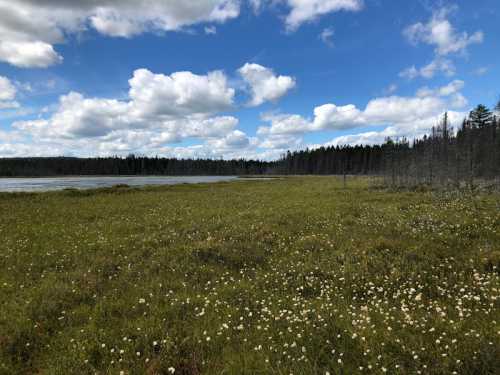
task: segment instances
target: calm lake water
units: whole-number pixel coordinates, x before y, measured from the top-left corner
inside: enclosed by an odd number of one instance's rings
[[[131,186],[160,185],[171,185],[187,183],[209,183],[225,181],[231,181],[239,178],[235,176],[123,176],[101,177],[64,177],[42,178],[0,178],[0,191],[7,192],[28,192],[41,191],[60,190],[68,188],[85,189],[89,189],[103,187],[108,187],[120,184],[125,184]]]

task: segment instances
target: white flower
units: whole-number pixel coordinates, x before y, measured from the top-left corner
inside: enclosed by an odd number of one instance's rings
[[[173,367],[169,367],[168,370],[169,373],[174,374],[175,372],[175,368]]]

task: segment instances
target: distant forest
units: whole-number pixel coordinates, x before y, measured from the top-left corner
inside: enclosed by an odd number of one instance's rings
[[[54,157],[42,158],[8,158],[0,159],[0,176],[6,177],[23,176],[102,175],[255,175],[274,174],[289,175],[293,174],[344,175],[376,175],[383,176],[386,183],[394,186],[426,184],[431,185],[473,185],[475,181],[500,181],[500,120],[485,105],[479,105],[473,110],[456,131],[450,127],[447,114],[444,115],[440,123],[433,127],[430,135],[411,141],[405,138],[396,140],[388,139],[381,145],[319,147],[318,149],[288,152],[277,161],[193,159],[185,159],[146,157],[131,155],[125,158],[118,157],[92,158]],[[500,102],[496,109],[500,112]]]

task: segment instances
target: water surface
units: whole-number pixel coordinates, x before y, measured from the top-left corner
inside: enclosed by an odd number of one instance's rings
[[[131,186],[160,185],[171,185],[187,183],[209,183],[225,181],[231,181],[239,178],[235,176],[119,176],[93,177],[82,176],[78,177],[61,177],[39,178],[0,178],[0,191],[7,192],[30,192],[41,191],[62,190],[67,188],[86,189],[105,187],[109,187],[120,184],[125,184]]]

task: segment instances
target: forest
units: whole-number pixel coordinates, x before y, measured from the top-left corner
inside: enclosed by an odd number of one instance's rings
[[[331,147],[289,153],[275,165],[282,174],[336,174],[359,175],[382,175],[386,184],[394,186],[434,185],[445,186],[474,186],[474,182],[498,181],[500,177],[500,119],[484,105],[478,105],[463,121],[459,129],[454,129],[450,126],[447,113],[444,114],[439,124],[433,127],[429,135],[410,141],[405,138],[396,140],[387,139],[384,145]],[[496,105],[496,111],[500,111],[500,105]]]
[[[440,122],[433,127],[430,134],[418,139],[387,139],[383,145],[350,145],[323,147],[286,153],[279,160],[273,161],[247,160],[183,159],[137,156],[94,158],[54,157],[42,158],[8,158],[0,159],[0,176],[6,177],[25,176],[94,175],[261,175],[265,174],[292,175],[316,174],[321,175],[370,175],[383,176],[386,184],[394,186],[429,185],[452,186],[474,186],[475,182],[496,181],[500,180],[500,119],[494,114],[500,112],[500,104],[496,107],[494,112],[483,105],[478,105],[464,120],[459,129],[453,129],[450,125],[446,112]]]

